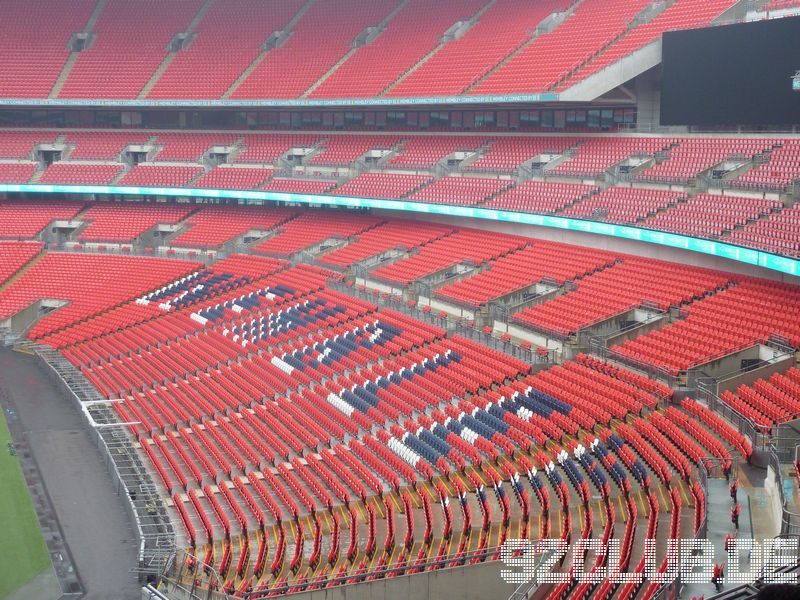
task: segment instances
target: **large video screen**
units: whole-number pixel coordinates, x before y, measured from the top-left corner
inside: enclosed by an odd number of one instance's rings
[[[663,75],[661,99],[661,124],[666,125],[745,125],[750,126],[800,124],[800,92],[793,90],[793,77],[800,68],[800,16],[751,23],[667,33],[663,37]]]

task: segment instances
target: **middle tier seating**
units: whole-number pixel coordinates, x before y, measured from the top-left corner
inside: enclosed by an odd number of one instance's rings
[[[643,189],[627,187],[615,186],[609,188],[598,194],[589,197],[567,207],[560,213],[564,216],[582,218],[599,221],[630,224],[636,222],[682,202],[687,198],[686,194],[667,190]]]
[[[496,196],[513,185],[513,181],[505,179],[497,179],[470,177],[445,176],[422,188],[407,197],[408,201],[439,204],[478,205]]]
[[[367,198],[375,198],[398,199],[406,196],[433,180],[432,176],[373,172],[368,172],[357,176],[329,193],[333,195]]]
[[[370,229],[381,223],[384,219],[368,215],[360,215],[356,213],[330,212],[306,213],[282,226],[274,236],[262,243],[254,247],[255,252],[287,257],[295,253],[323,243],[333,238],[340,239],[346,239]]]
[[[32,239],[42,232],[42,230],[55,220],[71,220],[79,214],[84,207],[84,203],[60,200],[39,200],[34,199],[24,202],[0,201],[0,239]]]
[[[341,248],[336,249],[321,256],[317,260],[320,264],[335,266],[342,268],[349,267],[355,263],[377,256],[387,252],[400,250],[409,251],[422,245],[444,237],[455,230],[451,227],[419,221],[403,220],[392,220],[360,234],[354,241]]]
[[[230,241],[251,231],[267,232],[282,223],[294,217],[296,213],[290,210],[270,207],[218,206],[204,206],[189,218],[186,224],[187,229],[179,232],[178,236],[170,241],[170,245],[176,247],[201,248],[205,249],[218,247]]]
[[[203,174],[204,168],[200,166],[166,165],[143,163],[135,166],[118,181],[119,186],[132,186],[181,187],[186,186],[193,180]]]

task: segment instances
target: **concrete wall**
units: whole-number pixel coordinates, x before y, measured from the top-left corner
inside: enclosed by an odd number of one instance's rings
[[[393,578],[340,586],[290,595],[293,600],[451,600],[455,598],[462,600],[507,600],[515,590],[517,586],[504,583],[500,575],[503,565],[499,560],[480,564],[425,572]],[[171,600],[190,600],[187,591],[169,584],[167,594]],[[207,596],[215,600],[222,600],[222,596],[216,592]],[[206,594],[200,594],[201,598],[206,598]]]
[[[785,359],[732,377],[720,380],[718,384],[717,396],[725,391],[733,391],[741,385],[750,385],[758,379],[767,379],[775,373],[783,373],[796,364],[790,355],[785,358]]]

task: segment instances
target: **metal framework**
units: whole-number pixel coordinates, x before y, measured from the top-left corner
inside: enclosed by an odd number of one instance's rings
[[[118,400],[105,400],[77,368],[55,350],[29,341],[22,341],[16,347],[34,354],[48,366],[53,379],[57,381],[81,412],[111,476],[116,493],[125,499],[124,505],[133,522],[138,545],[138,563],[134,568],[141,580],[153,579],[159,576],[174,557],[176,550],[176,537],[175,528],[154,479],[142,460],[135,441],[128,430],[129,423],[121,423],[111,405]]]

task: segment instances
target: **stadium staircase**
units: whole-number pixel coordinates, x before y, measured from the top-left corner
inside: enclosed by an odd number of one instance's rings
[[[48,96],[51,99],[57,98],[72,69],[80,55],[80,51],[72,51],[70,55],[53,87]],[[94,27],[102,12],[109,0],[98,0],[96,5],[86,25],[82,31],[88,35],[87,44],[81,51],[85,50],[90,45]]]
[[[295,15],[287,24],[281,32],[274,32],[270,39],[264,42],[267,44],[270,40],[274,40],[274,45],[269,45],[263,49],[253,61],[231,85],[222,96],[222,99],[229,99],[242,83],[247,80],[263,61],[272,49],[281,45],[291,36],[294,27],[297,23],[310,8],[314,4],[315,0],[307,0],[306,2]]]
[[[382,21],[375,26],[368,28],[354,40],[353,47],[343,56],[321,77],[307,90],[301,96],[301,98],[307,98],[319,87],[327,80],[358,51],[362,47],[369,44],[382,34],[391,23],[392,19],[408,4],[409,0],[401,0],[399,4],[391,11],[390,11]]]
[[[447,33],[443,37],[439,44],[432,49],[407,71],[401,75],[381,92],[377,97],[384,97],[422,66],[451,41],[459,37],[468,31],[470,27],[477,23],[481,16],[495,4],[496,0],[490,0],[476,12],[467,23],[468,26],[456,27],[460,24],[455,24],[451,30],[456,29],[458,33],[457,37]]]
[[[572,15],[583,0],[576,0],[568,9],[561,13],[555,13],[535,30],[532,35],[493,67],[485,73],[472,84],[462,91],[463,94],[469,94],[478,86],[522,52],[543,34],[551,32]]]
[[[138,95],[136,99],[143,99],[147,97],[160,78],[167,69],[179,52],[187,47],[191,42],[192,36],[195,30],[213,4],[215,0],[206,0],[197,13],[184,32],[185,36],[184,43],[177,49],[171,49],[165,57],[162,62]]]

